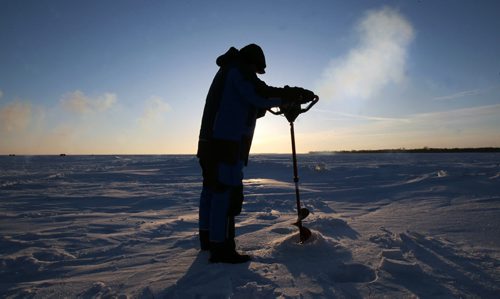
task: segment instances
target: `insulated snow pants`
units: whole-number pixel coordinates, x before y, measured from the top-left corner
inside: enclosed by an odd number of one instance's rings
[[[221,242],[234,239],[234,216],[240,215],[243,199],[243,190],[242,185],[244,161],[239,161],[233,164],[207,162],[200,159],[200,164],[202,168],[204,181],[203,187],[200,198],[199,215],[199,227],[200,231],[209,231],[210,242]]]

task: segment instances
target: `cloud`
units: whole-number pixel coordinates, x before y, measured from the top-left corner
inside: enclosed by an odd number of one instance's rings
[[[317,109],[316,111],[328,115],[332,115],[335,117],[328,117],[327,120],[338,121],[343,121],[347,119],[372,121],[370,125],[372,127],[374,122],[389,124],[396,126],[400,126],[404,124],[411,125],[432,126],[437,124],[466,123],[466,122],[475,121],[479,122],[489,117],[494,119],[498,119],[500,124],[500,104],[477,106],[440,111],[412,114],[397,118],[391,117],[384,117],[355,114]]]
[[[336,117],[330,118],[328,119],[335,120],[339,120],[352,119],[357,120],[378,121],[388,121],[403,122],[407,122],[410,120],[406,118],[392,118],[386,117],[372,116],[366,115],[356,114],[341,112],[330,111],[328,110],[316,109],[317,112],[320,112],[326,114],[332,115],[336,115]]]
[[[411,24],[397,11],[391,8],[386,7],[379,10],[368,11],[358,24],[356,30],[359,37],[359,42],[357,46],[349,51],[344,57],[332,60],[324,71],[321,79],[318,83],[318,92],[324,99],[339,99],[351,98],[368,99],[374,97],[386,84],[399,82],[404,78],[408,47],[414,37],[414,30]]]
[[[27,128],[31,120],[32,116],[32,108],[30,104],[20,102],[16,101],[9,104],[1,108],[0,109],[0,124],[2,132],[10,133],[22,131]]]
[[[417,114],[413,115],[412,118],[414,120],[418,120],[424,123],[434,122],[439,123],[464,123],[471,120],[478,121],[483,120],[488,117],[492,117],[500,121],[500,104],[495,104],[491,105],[487,105],[455,109],[439,112],[433,112]]]
[[[432,99],[438,101],[445,100],[453,100],[465,97],[480,95],[488,92],[491,90],[495,89],[495,87],[491,87],[489,88],[479,89],[467,90],[448,95],[436,97]]]
[[[143,128],[150,129],[158,125],[160,125],[164,118],[165,113],[171,111],[171,106],[159,96],[153,96],[148,100],[146,102],[146,106],[143,113],[139,119],[139,123]]]
[[[63,96],[60,101],[63,107],[69,111],[80,114],[92,112],[101,112],[105,111],[109,109],[117,102],[117,98],[116,94],[110,93],[105,93],[102,95],[92,98],[87,96],[80,90],[75,91],[64,95]]]
[[[370,122],[361,121],[348,126],[335,125],[325,126],[324,130],[312,132],[297,136],[303,145],[301,150],[364,149],[391,148],[417,148],[426,146],[435,147],[465,147],[500,146],[500,136],[497,129],[500,125],[500,104],[462,108],[405,115],[402,119],[370,117]],[[344,122],[344,120],[328,120],[333,121]]]

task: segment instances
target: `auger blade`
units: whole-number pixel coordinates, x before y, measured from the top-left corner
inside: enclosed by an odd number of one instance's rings
[[[309,214],[309,210],[306,208],[301,208],[297,216],[297,221],[296,221],[293,223],[292,224],[296,226],[300,226],[302,222]]]
[[[292,225],[299,226],[299,222],[300,222],[307,217],[310,213],[308,209],[306,208],[301,208],[298,213],[298,216],[296,222],[292,223],[294,224]]]
[[[304,243],[311,237],[312,233],[309,229],[303,226],[301,221],[296,221],[298,222],[293,223],[293,225],[298,227],[299,229],[299,234],[300,238],[299,243],[302,244]]]
[[[306,218],[310,213],[310,211],[306,208],[301,208],[298,213],[298,221],[300,221]]]
[[[309,229],[303,226],[301,226],[299,232],[300,230],[300,243],[302,244],[304,243],[311,237],[312,233]]]

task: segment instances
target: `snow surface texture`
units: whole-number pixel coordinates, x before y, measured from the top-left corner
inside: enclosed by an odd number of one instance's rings
[[[299,155],[302,203],[313,212],[303,223],[314,232],[311,240],[303,245],[298,244],[297,228],[291,225],[295,218],[295,199],[290,155],[260,155],[252,157],[246,172],[244,209],[237,219],[237,242],[240,250],[253,256],[252,262],[241,265],[208,264],[208,253],[199,251],[197,228],[198,199],[201,187],[199,166],[193,156],[78,156],[56,157],[0,157],[0,297],[13,298],[77,297],[86,298],[373,298],[387,297],[456,298],[461,297],[500,298],[500,154],[342,154],[338,155]]]

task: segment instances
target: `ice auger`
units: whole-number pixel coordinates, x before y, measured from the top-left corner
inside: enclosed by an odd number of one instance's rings
[[[291,140],[292,149],[293,167],[296,199],[297,213],[297,221],[292,224],[299,228],[300,242],[302,244],[308,240],[311,236],[311,232],[309,229],[302,225],[302,220],[308,216],[310,212],[307,208],[301,207],[299,187],[299,181],[297,161],[296,148],[295,144],[294,121],[299,115],[308,111],[319,101],[319,97],[315,95],[305,108],[302,107],[299,101],[280,107],[278,111],[269,110],[272,114],[279,115],[284,115],[290,124]]]

